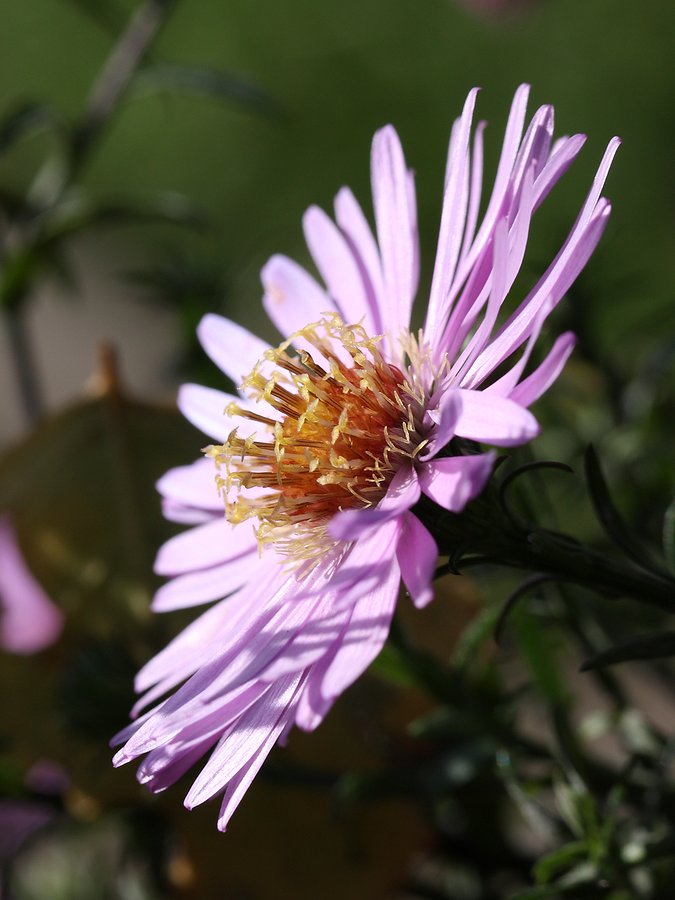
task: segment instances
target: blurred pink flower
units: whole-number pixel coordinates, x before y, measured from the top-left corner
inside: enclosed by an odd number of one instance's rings
[[[484,122],[471,134],[476,91],[471,91],[451,134],[437,254],[423,332],[410,334],[411,311],[418,284],[419,254],[414,183],[395,130],[389,125],[375,134],[371,157],[375,234],[350,189],[342,188],[335,199],[335,220],[315,206],[304,215],[305,238],[325,287],[291,259],[275,255],[262,270],[265,310],[286,340],[277,350],[230,320],[208,314],[199,326],[200,341],[213,361],[242,388],[239,397],[196,385],[183,386],[178,400],[185,417],[217,442],[202,460],[168,472],[158,484],[168,519],[194,526],[160,548],[155,571],[172,579],[155,596],[154,609],[165,611],[217,601],[140,671],[136,688],[144,694],[134,712],[151,708],[118,737],[117,766],[146,753],[137,777],[153,791],[163,791],[209,751],[213,751],[185,798],[189,808],[224,792],[218,825],[222,830],[274,744],[296,726],[315,729],[340,694],[371,664],[386,640],[401,581],[418,607],[430,601],[438,548],[414,510],[421,495],[456,513],[483,489],[493,469],[492,451],[462,453],[455,438],[499,446],[521,445],[537,435],[538,425],[528,408],[557,378],[574,345],[572,334],[562,334],[537,368],[523,376],[544,320],[585,265],[604,231],[611,205],[600,196],[618,141],[611,141],[577,219],[553,261],[513,313],[497,320],[522,264],[533,214],[578,154],[585,140],[581,134],[553,141],[553,108],[541,106],[524,132],[528,87],[520,86],[513,101],[494,185],[480,224]]]
[[[58,639],[63,627],[63,616],[29,570],[22,555],[14,529],[8,515],[1,515],[0,520],[0,647],[9,652],[17,654],[32,654],[48,647]]]

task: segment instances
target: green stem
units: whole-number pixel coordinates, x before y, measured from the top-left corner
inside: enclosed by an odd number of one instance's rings
[[[453,514],[441,509],[424,497],[414,510],[435,538],[442,555],[448,554],[461,568],[461,561],[456,561],[458,549],[465,549],[473,554],[479,554],[485,561],[546,575],[564,582],[577,584],[610,596],[630,597],[670,613],[675,613],[675,579],[642,568],[624,558],[610,556],[580,544],[569,536],[512,520],[502,508],[494,491],[489,488],[460,514]]]
[[[118,106],[149,49],[176,0],[146,0],[133,15],[125,31],[109,56],[88,97],[85,115],[76,131],[72,152],[72,174],[83,160],[93,142]]]

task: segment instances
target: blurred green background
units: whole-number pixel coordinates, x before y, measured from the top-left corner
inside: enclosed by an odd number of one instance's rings
[[[374,130],[393,122],[416,175],[422,250],[422,304],[433,263],[448,135],[469,88],[481,85],[477,117],[487,119],[485,184],[490,188],[512,93],[523,80],[533,84],[531,111],[544,102],[556,106],[556,134],[588,133],[588,144],[536,218],[521,285],[544,269],[569,230],[608,140],[617,133],[624,141],[605,190],[615,206],[608,232],[578,285],[554,316],[551,332],[572,326],[582,341],[562,381],[536,410],[546,427],[535,453],[574,462],[587,440],[600,441],[621,503],[644,533],[654,538],[673,488],[675,309],[675,196],[672,158],[675,134],[675,3],[654,0],[536,0],[490,14],[474,10],[469,0],[314,0],[184,0],[174,3],[141,69],[74,180],[87,202],[151,204],[160,192],[173,211],[198,210],[197,223],[116,222],[108,215],[59,242],[51,265],[31,271],[21,311],[39,390],[53,414],[80,396],[99,340],[111,339],[121,355],[121,381],[153,408],[103,393],[57,415],[29,438],[7,342],[0,344],[0,441],[15,448],[0,461],[0,506],[12,510],[30,564],[68,617],[65,639],[37,660],[2,658],[5,718],[0,749],[0,788],[18,802],[45,803],[61,824],[24,853],[13,888],[17,900],[181,897],[238,900],[441,897],[462,900],[511,897],[510,886],[524,884],[542,837],[494,818],[493,738],[478,732],[465,756],[444,745],[439,763],[432,740],[414,741],[404,726],[429,710],[429,701],[386,659],[381,671],[398,685],[374,677],[357,686],[317,735],[297,736],[243,803],[226,838],[214,832],[214,807],[188,814],[182,810],[180,786],[158,802],[144,796],[129,770],[111,772],[106,738],[125,722],[134,669],[178,630],[185,617],[149,617],[153,550],[167,534],[151,486],[165,468],[196,458],[203,439],[172,410],[175,387],[184,379],[219,384],[220,376],[195,346],[194,327],[204,311],[221,311],[275,340],[261,310],[259,270],[271,253],[282,252],[309,265],[301,227],[302,212],[314,202],[329,210],[336,191],[347,183],[369,212],[369,147]],[[93,82],[138,3],[101,0],[25,0],[0,9],[0,122],[25,103],[40,101],[70,124],[80,118]],[[7,210],[17,198],[36,197],[58,169],[63,144],[45,128],[13,142],[0,125],[0,191]],[[445,580],[433,609],[409,622],[422,646],[445,662],[466,622],[475,622],[490,583]],[[466,706],[499,707],[488,621],[464,663],[476,678]],[[45,755],[67,767],[72,785],[55,796],[25,786],[25,773]],[[354,778],[332,793],[340,771],[374,771],[384,764],[417,771],[394,790]],[[597,698],[567,660],[552,681],[565,686],[546,699],[558,715],[576,686],[588,709]],[[577,488],[552,490],[560,522],[593,534]],[[437,858],[445,840],[461,863],[447,872]],[[354,797],[387,797],[382,805],[349,806]],[[491,587],[498,602],[512,585],[498,580]],[[481,888],[481,863],[498,877]],[[530,677],[543,682],[547,677],[538,658]]]
[[[531,260],[545,262],[573,217],[607,140],[616,133],[625,140],[607,189],[616,207],[613,223],[587,278],[600,285],[589,313],[599,345],[625,363],[625,338],[648,342],[673,326],[673,143],[675,6],[660,0],[544,0],[532,3],[518,15],[478,16],[451,0],[344,2],[227,2],[193,0],[176,4],[151,53],[153,62],[199,63],[227,71],[268,93],[270,108],[167,91],[150,94],[141,79],[83,173],[84,184],[96,195],[125,194],[149,195],[159,189],[183,193],[207,212],[214,229],[197,237],[144,233],[144,253],[161,255],[176,245],[192,264],[223,268],[227,290],[222,302],[238,319],[255,320],[259,306],[259,269],[271,252],[282,252],[306,260],[299,219],[311,202],[328,208],[339,186],[349,184],[364,201],[369,195],[369,143],[375,129],[390,121],[399,129],[410,165],[416,170],[425,274],[430,274],[440,209],[442,175],[450,126],[471,86],[483,87],[477,115],[488,120],[486,178],[493,169],[512,92],[522,80],[533,84],[532,107],[548,101],[556,106],[558,133],[586,132],[590,138],[583,154],[542,212],[542,227],[534,230]],[[0,102],[5,109],[18,98],[47,100],[70,117],[80,110],[89,86],[112,44],[105,23],[122,25],[133,4],[31,0],[3,8],[0,65]],[[39,136],[4,156],[0,175],[14,185],[30,179],[50,137]]]

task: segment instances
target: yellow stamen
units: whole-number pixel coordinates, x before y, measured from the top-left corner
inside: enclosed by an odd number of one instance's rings
[[[377,347],[380,338],[370,338],[361,325],[347,326],[337,314],[331,314],[299,331],[277,349],[265,352],[265,360],[275,365],[270,377],[263,376],[259,363],[243,382],[257,400],[264,400],[279,414],[277,419],[231,404],[226,413],[258,423],[262,433],[242,439],[235,428],[223,445],[207,448],[207,452],[225,472],[217,477],[219,488],[226,499],[226,516],[233,524],[255,516],[259,520],[258,537],[261,544],[274,543],[276,549],[298,561],[318,559],[333,543],[327,532],[328,521],[341,509],[370,507],[380,501],[399,466],[406,460],[413,460],[424,445],[423,422],[425,393],[421,368],[429,363],[414,338],[409,337],[408,357],[419,364],[420,373],[404,372],[386,361]],[[288,355],[293,340],[300,336],[326,364],[319,364],[311,353],[304,349],[295,356]]]

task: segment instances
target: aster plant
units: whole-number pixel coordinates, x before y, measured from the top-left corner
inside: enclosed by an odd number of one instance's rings
[[[275,255],[262,270],[265,310],[285,340],[275,348],[232,321],[209,313],[197,330],[206,353],[240,388],[238,396],[196,385],[184,385],[178,398],[182,413],[212,441],[202,459],[166,473],[158,485],[167,519],[192,526],[160,548],[155,571],[169,579],[155,595],[156,612],[213,604],[139,672],[134,723],[117,736],[116,766],[144,755],[137,778],[155,792],[164,790],[210,752],[185,799],[188,808],[223,794],[218,826],[222,831],[273,746],[293,728],[316,729],[335,701],[370,665],[386,642],[402,585],[418,608],[430,602],[439,555],[458,565],[467,554],[606,589],[627,584],[652,601],[668,606],[673,584],[658,573],[611,565],[549,533],[533,531],[514,520],[495,488],[496,449],[526,444],[540,429],[530,408],[558,377],[575,344],[572,333],[561,334],[534,368],[530,361],[544,322],[585,266],[603,234],[611,211],[602,189],[619,141],[610,141],[576,221],[550,264],[524,298],[513,297],[535,212],[583,148],[583,134],[553,140],[553,108],[542,105],[526,127],[527,85],[514,96],[495,178],[487,203],[483,203],[483,122],[471,129],[477,92],[471,91],[451,132],[438,246],[422,330],[411,331],[411,312],[418,288],[420,259],[414,180],[393,127],[378,130],[372,144],[371,169],[375,232],[351,190],[342,187],[335,200],[334,219],[315,206],[304,217],[305,238],[323,285],[290,258]]]

